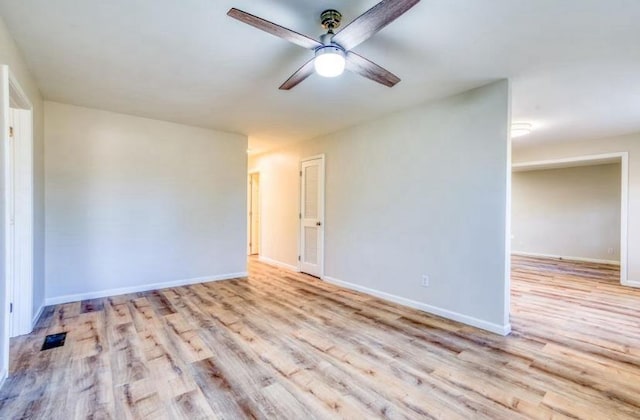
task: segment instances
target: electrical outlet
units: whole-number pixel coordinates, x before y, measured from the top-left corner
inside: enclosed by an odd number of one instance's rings
[[[429,285],[430,280],[428,275],[424,274],[426,275],[422,275],[422,281],[421,285],[424,287],[428,287]]]
[[[614,251],[614,248],[608,248],[607,252],[609,255],[613,255]]]

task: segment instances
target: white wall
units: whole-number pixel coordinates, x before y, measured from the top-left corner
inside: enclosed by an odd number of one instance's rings
[[[601,260],[614,262],[620,262],[620,219],[621,165],[617,163],[544,170],[535,170],[512,173],[512,248],[514,252],[537,254],[569,258]]]
[[[575,157],[589,155],[617,152],[629,152],[628,203],[628,276],[626,283],[640,287],[640,132],[629,135],[598,140],[566,142],[560,142],[535,146],[519,145],[513,150],[513,163],[517,163]]]
[[[43,108],[43,100],[35,81],[30,72],[18,48],[0,15],[0,65],[8,65],[11,72],[27,95],[34,108],[33,118],[34,122],[34,187],[35,191],[34,202],[35,207],[34,222],[34,271],[33,306],[35,315],[44,303],[44,177],[43,173],[44,151]],[[4,224],[0,222],[0,342],[0,361],[6,361],[5,351],[6,345],[4,338],[6,334],[5,323],[7,310],[4,306],[5,298],[6,279],[4,273],[5,267]],[[0,220],[4,220],[4,149],[0,147],[0,164],[2,168],[0,172]],[[7,367],[0,365],[0,371]]]
[[[160,283],[235,275],[246,271],[246,156],[247,138],[243,136],[51,102],[45,103],[46,151],[46,294],[48,302],[66,301],[97,294],[111,294],[113,289],[146,288]]]
[[[508,313],[505,307],[505,233],[509,154],[507,136],[509,105],[508,82],[502,81],[460,95],[398,113],[358,126],[250,159],[250,169],[260,171],[262,204],[262,256],[291,265],[297,265],[299,162],[301,158],[322,153],[326,155],[325,273],[328,277],[412,301],[422,308],[499,332],[508,330]],[[420,285],[423,272],[431,276],[431,286],[425,289]]]

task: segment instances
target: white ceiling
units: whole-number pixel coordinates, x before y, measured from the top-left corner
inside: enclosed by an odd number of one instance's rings
[[[185,1],[165,0],[0,0],[0,11],[27,60],[46,99],[247,134],[253,149],[262,150],[287,142],[318,136],[433,99],[456,93],[508,76],[513,82],[513,120],[533,122],[535,133],[515,140],[519,144],[611,136],[640,130],[640,0],[425,0],[355,50],[401,77],[403,82],[390,89],[349,73],[337,79],[323,79],[314,75],[289,92],[277,89],[313,53],[225,16],[229,8],[236,7],[315,38],[322,33],[317,16],[326,8],[340,9],[346,23],[376,4],[378,0],[189,0]]]

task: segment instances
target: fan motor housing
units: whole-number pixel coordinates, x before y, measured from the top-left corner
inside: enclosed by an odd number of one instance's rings
[[[339,27],[342,19],[341,13],[334,9],[330,9],[322,12],[320,17],[321,21],[321,24],[323,28],[330,31]]]
[[[315,56],[318,57],[319,55],[328,54],[337,54],[343,57],[345,57],[346,53],[346,51],[341,47],[336,44],[329,44],[331,45],[327,45],[317,48],[315,51]]]

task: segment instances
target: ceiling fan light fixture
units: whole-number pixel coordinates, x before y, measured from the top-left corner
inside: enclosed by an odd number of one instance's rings
[[[344,72],[346,63],[344,50],[336,46],[331,45],[321,47],[316,50],[314,62],[314,67],[317,74],[324,77],[336,77],[340,75]]]

